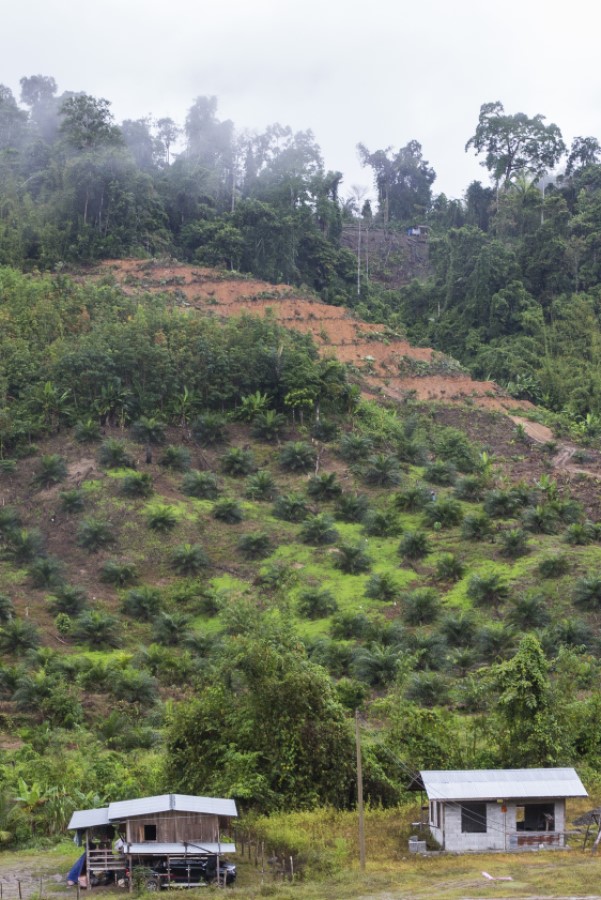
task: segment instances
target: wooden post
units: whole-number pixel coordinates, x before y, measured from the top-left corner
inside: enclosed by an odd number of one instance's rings
[[[356,759],[357,757],[357,792],[358,804],[359,826],[359,847],[360,865],[361,871],[365,871],[366,859],[364,817],[363,790],[361,744],[359,722],[359,712],[357,708],[355,712]]]
[[[19,900],[22,900],[22,893],[21,882],[19,879],[17,882],[18,886],[18,890]]]

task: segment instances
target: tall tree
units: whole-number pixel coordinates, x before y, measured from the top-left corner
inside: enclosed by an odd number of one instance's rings
[[[393,154],[391,147],[371,153],[364,144],[359,144],[358,149],[362,165],[372,167],[374,175],[374,182],[378,193],[379,211],[386,225],[390,219],[407,224],[415,223],[425,216],[431,205],[431,187],[436,177],[435,171],[423,157],[421,144],[417,140],[413,140]]]

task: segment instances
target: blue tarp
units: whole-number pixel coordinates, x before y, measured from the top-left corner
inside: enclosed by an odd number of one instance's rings
[[[86,859],[86,854],[85,851],[72,867],[67,876],[67,884],[77,884],[78,880],[82,873],[85,867]]]

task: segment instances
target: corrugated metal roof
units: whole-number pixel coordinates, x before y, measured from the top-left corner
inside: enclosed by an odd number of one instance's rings
[[[204,853],[215,854],[226,854],[235,853],[235,844],[231,843],[198,843],[194,844],[190,843],[156,843],[136,843],[126,844],[123,852],[127,854],[147,856],[198,856]]]
[[[114,821],[120,821],[133,817],[170,811],[210,814],[231,817],[237,817],[237,808],[234,800],[221,798],[201,797],[191,795],[166,794],[111,803],[109,807],[109,820]]]
[[[67,829],[73,830],[84,829],[109,824],[108,807],[98,808],[86,810],[80,810],[73,813]]]
[[[540,799],[564,797],[584,797],[588,795],[574,768],[531,768],[527,769],[484,770],[422,770],[420,774],[429,800],[447,800],[454,801],[512,799]]]

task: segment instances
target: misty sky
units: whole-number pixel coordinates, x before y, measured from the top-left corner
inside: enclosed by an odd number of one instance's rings
[[[169,116],[183,124],[187,108],[199,94],[219,97],[219,118],[231,118],[239,129],[257,129],[277,121],[296,130],[312,128],[329,168],[344,172],[343,197],[351,193],[351,185],[370,185],[370,173],[357,161],[356,144],[363,141],[370,150],[402,146],[414,138],[422,144],[424,155],[437,172],[434,190],[459,198],[474,177],[488,183],[488,174],[463,147],[476,128],[480,104],[500,100],[508,112],[540,113],[559,126],[568,145],[576,135],[601,137],[601,80],[598,45],[601,10],[592,0],[560,3],[555,0],[507,0],[503,3],[473,0],[219,0],[3,0],[0,21],[0,81],[19,94],[19,77],[36,74],[53,75],[62,90],[82,91],[110,100],[116,119]]]

